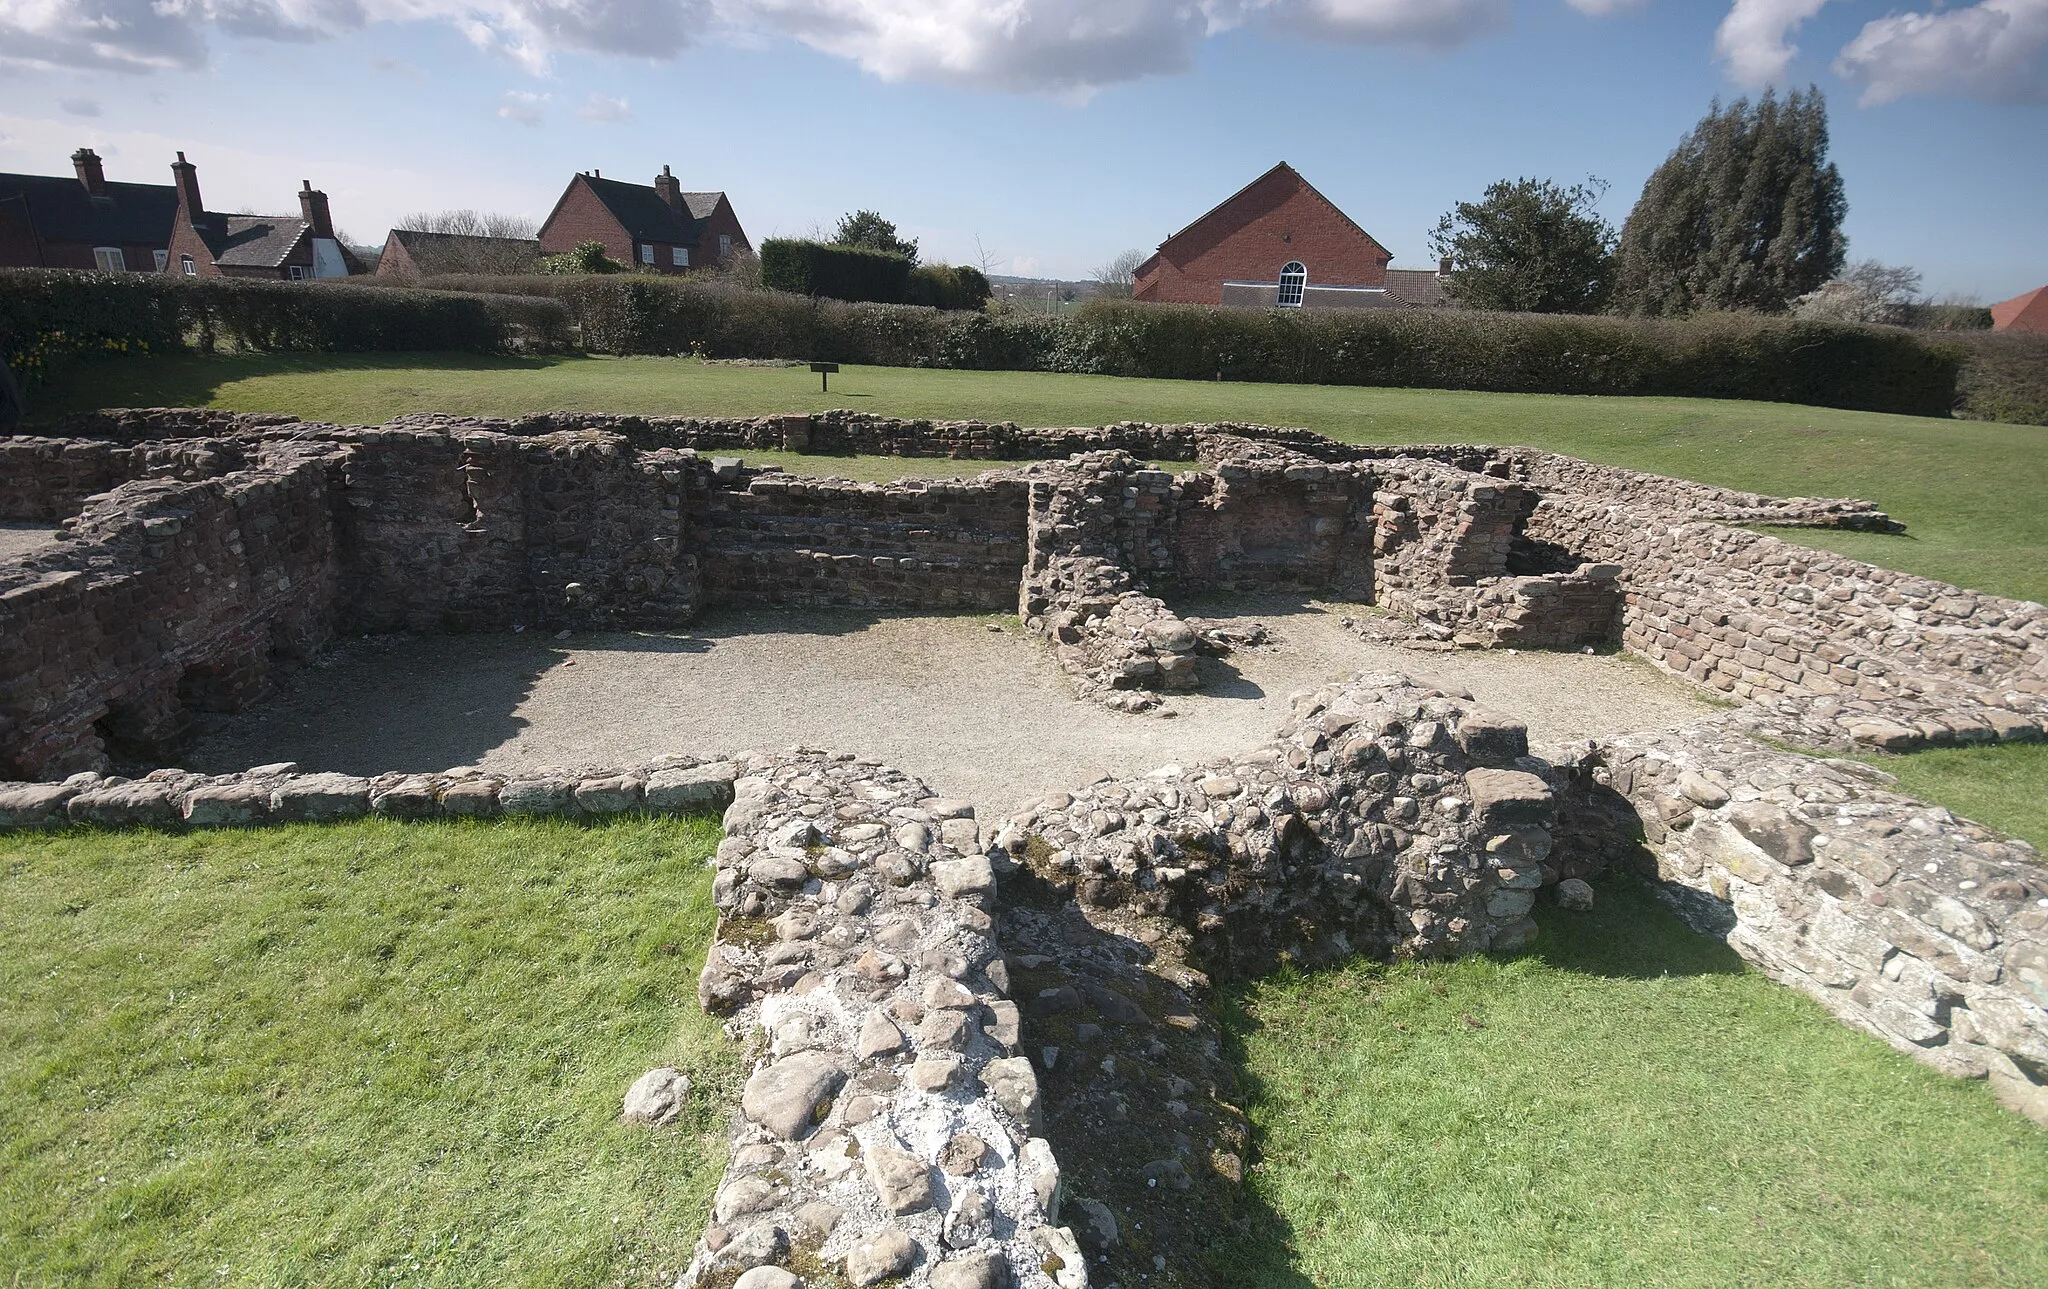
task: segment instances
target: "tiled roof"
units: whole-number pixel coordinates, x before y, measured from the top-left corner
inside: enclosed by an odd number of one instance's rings
[[[1990,306],[1996,328],[2002,330],[2037,331],[2048,333],[2048,285]]]
[[[1450,303],[1437,272],[1432,270],[1387,269],[1385,284],[1388,292],[1410,306],[1421,307],[1444,307]]]
[[[406,229],[391,229],[389,237],[400,245],[420,272],[504,271],[502,266],[524,260],[537,260],[542,252],[538,240],[434,232]]]
[[[268,215],[225,215],[208,212],[195,222],[195,228],[205,242],[216,263],[223,266],[273,268],[281,266],[311,229],[298,216]]]
[[[173,186],[112,182],[104,184],[103,196],[93,197],[76,178],[0,173],[0,200],[19,198],[25,206],[30,221],[40,239],[113,246],[132,244],[168,246],[177,208],[176,190]]]
[[[683,201],[693,217],[699,220],[708,220],[725,194],[721,191],[714,192],[688,192],[681,194]]]
[[[659,242],[694,247],[700,240],[704,215],[697,214],[695,203],[688,199],[708,194],[685,194],[686,207],[691,212],[688,217],[672,209],[651,186],[633,184],[586,175],[582,179],[631,238],[637,241]]]

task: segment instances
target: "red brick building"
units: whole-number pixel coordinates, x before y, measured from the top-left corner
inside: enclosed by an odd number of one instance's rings
[[[2048,335],[2048,285],[1990,306],[1995,330]]]
[[[345,277],[366,272],[362,263],[335,235],[326,194],[302,180],[298,215],[228,215],[205,212],[197,178],[197,168],[180,152],[172,167],[176,197],[176,215],[165,271],[192,276],[221,276],[290,280]]]
[[[176,192],[172,186],[107,181],[100,157],[89,147],[72,153],[73,177],[0,174],[0,268],[41,267],[112,271],[157,271],[165,265],[176,214]]]
[[[738,253],[753,250],[724,192],[684,192],[666,164],[651,186],[603,179],[597,170],[574,176],[539,232],[540,250],[549,255],[567,252],[582,243],[596,241],[604,246],[608,258],[668,274],[725,265]]]
[[[1444,303],[1438,272],[1389,269],[1392,254],[1283,161],[1166,241],[1137,269],[1133,296],[1142,301],[1277,307],[1422,307]]]

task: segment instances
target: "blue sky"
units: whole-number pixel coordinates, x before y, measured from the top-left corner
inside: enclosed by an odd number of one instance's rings
[[[166,182],[173,151],[188,152],[214,209],[286,210],[302,177],[329,191],[338,223],[370,242],[406,212],[466,206],[543,217],[575,169],[646,182],[666,163],[691,187],[726,189],[754,240],[824,227],[855,206],[881,209],[936,257],[1035,275],[1080,277],[1124,248],[1149,248],[1280,159],[1290,162],[1410,266],[1428,263],[1427,231],[1441,213],[1503,176],[1607,179],[1606,213],[1619,225],[1648,174],[1715,97],[1812,82],[1826,91],[1850,204],[1851,255],[1920,267],[1929,291],[2001,299],[2048,280],[2048,0],[1001,0],[0,0],[0,169],[62,174],[74,146],[97,146],[112,178]]]

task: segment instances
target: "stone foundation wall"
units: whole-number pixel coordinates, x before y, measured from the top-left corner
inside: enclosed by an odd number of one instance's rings
[[[1008,610],[1014,605],[1020,572],[1026,561],[1026,484],[1016,480],[906,482],[882,485],[813,480],[778,474],[753,474],[742,487],[703,487],[692,494],[688,541],[701,564],[707,603],[817,604],[948,609]]]
[[[109,752],[144,758],[164,755],[177,745],[194,711],[233,711],[268,693],[275,665],[310,658],[332,635],[339,570],[332,525],[331,453],[309,446],[272,452],[260,467],[197,483],[157,480],[130,482],[88,504],[65,541],[0,568],[0,773],[27,778],[53,777],[102,764]]]
[[[88,498],[139,478],[164,478],[188,481],[215,477],[246,466],[248,458],[240,442],[219,439],[149,443],[128,446],[95,439],[47,439],[15,437],[0,439],[0,520],[59,521],[76,517]]]
[[[1991,1078],[2009,1104],[2048,1124],[2048,872],[2034,848],[1897,793],[1891,776],[1856,761],[1820,761],[1760,745],[1724,720],[1673,733],[1607,739],[1583,757],[1567,811],[1578,834],[1567,843],[1588,861],[1647,866],[1674,907],[1698,930],[1721,939],[1772,977],[1816,999],[1841,1019],[1954,1076]]]

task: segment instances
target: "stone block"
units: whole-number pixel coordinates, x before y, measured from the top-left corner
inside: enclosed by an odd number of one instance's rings
[[[202,786],[183,795],[181,810],[186,823],[193,826],[247,825],[267,820],[271,814],[270,791],[264,785],[244,782]]]
[[[1547,827],[1555,811],[1554,794],[1540,777],[1523,771],[1481,768],[1468,771],[1465,776],[1466,793],[1474,816],[1489,828],[1504,831]]]
[[[576,781],[553,778],[539,778],[508,781],[500,788],[498,796],[500,810],[508,816],[536,816],[568,814],[574,809]]]
[[[0,785],[0,830],[51,827],[69,821],[65,805],[82,790],[79,785],[67,783],[12,783]]]
[[[716,762],[702,766],[660,770],[648,776],[643,792],[644,807],[652,814],[680,814],[724,808],[733,802],[737,767],[730,762]]]
[[[367,779],[335,773],[317,773],[294,776],[277,785],[271,792],[271,813],[279,820],[314,821],[359,817],[369,812],[371,785]]]
[[[107,827],[148,826],[164,826],[180,820],[175,794],[167,784],[144,780],[88,789],[72,797],[65,805],[70,821]]]
[[[1464,713],[1459,722],[1457,737],[1459,743],[1471,759],[1486,765],[1505,767],[1528,754],[1528,730],[1524,722],[1496,713],[1475,709]]]
[[[642,798],[642,784],[639,779],[629,776],[614,776],[582,780],[574,789],[573,798],[578,808],[584,813],[595,816],[615,815],[638,809]]]

